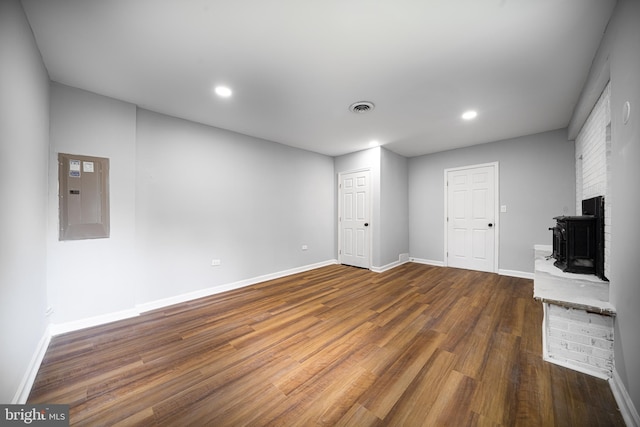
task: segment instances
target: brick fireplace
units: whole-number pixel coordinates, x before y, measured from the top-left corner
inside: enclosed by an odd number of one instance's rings
[[[563,272],[553,264],[555,260],[551,256],[553,248],[549,245],[536,245],[535,253],[534,297],[542,302],[544,310],[543,325],[543,356],[544,360],[601,378],[608,379],[613,375],[613,352],[615,308],[609,301],[609,282],[592,275]]]
[[[591,274],[579,274],[563,271],[564,264],[554,265],[557,260],[552,257],[555,248],[551,245],[538,245],[534,248],[535,258],[534,297],[542,302],[544,307],[543,330],[543,357],[547,361],[602,378],[609,379],[613,374],[613,349],[616,309],[609,301],[609,285],[608,280],[610,268],[611,217],[612,205],[610,183],[611,124],[610,103],[610,83],[604,90],[575,140],[576,200],[576,217],[583,216],[592,212],[585,212],[583,201],[597,198],[604,199],[602,207],[603,224],[598,226],[598,234],[601,238],[599,252],[602,259],[597,262],[601,264],[600,270]]]

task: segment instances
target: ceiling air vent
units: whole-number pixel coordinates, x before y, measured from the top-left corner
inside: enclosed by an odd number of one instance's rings
[[[365,101],[359,101],[361,102],[356,102],[350,105],[349,110],[355,113],[362,114],[362,113],[366,113],[372,111],[375,107],[373,103]]]

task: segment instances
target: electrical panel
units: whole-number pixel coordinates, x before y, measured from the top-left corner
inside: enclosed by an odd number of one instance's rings
[[[110,233],[109,216],[109,159],[105,158],[59,153],[58,158],[59,180],[59,241],[104,238],[108,238]]]

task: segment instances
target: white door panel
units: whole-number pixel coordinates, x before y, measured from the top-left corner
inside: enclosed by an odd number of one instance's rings
[[[339,220],[340,234],[339,261],[343,264],[366,268],[370,268],[370,183],[369,170],[358,172],[340,174],[340,207]]]
[[[495,181],[496,165],[488,165],[447,171],[446,176],[447,183],[446,230],[446,248],[447,266],[494,272],[495,268],[496,200]]]

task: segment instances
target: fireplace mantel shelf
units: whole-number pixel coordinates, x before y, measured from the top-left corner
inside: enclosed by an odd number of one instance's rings
[[[609,301],[609,282],[602,280],[594,275],[566,273],[554,266],[554,259],[550,257],[552,251],[550,247],[545,245],[535,245],[535,256],[534,299],[570,308],[576,308],[611,316],[616,316],[616,309]]]

